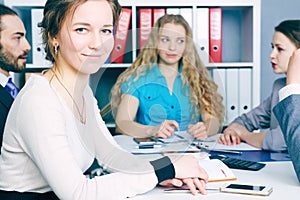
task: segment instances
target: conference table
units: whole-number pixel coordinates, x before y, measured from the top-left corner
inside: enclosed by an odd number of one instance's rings
[[[207,185],[208,190],[206,195],[198,194],[195,196],[188,192],[182,193],[169,193],[165,192],[166,187],[157,187],[147,193],[129,198],[135,200],[166,200],[170,199],[175,200],[192,200],[196,199],[219,200],[243,200],[258,199],[265,200],[269,199],[276,200],[284,200],[285,197],[289,200],[293,200],[300,199],[300,186],[298,181],[288,154],[285,152],[272,152],[249,148],[250,149],[245,149],[239,150],[240,154],[214,152],[213,150],[200,152],[201,157],[205,157],[206,154],[215,154],[228,156],[243,159],[265,163],[265,167],[258,171],[231,169],[238,179],[234,181],[224,181],[209,183]],[[240,194],[224,193],[219,191],[218,188],[230,183],[237,183],[255,185],[261,185],[270,186],[273,188],[273,192],[268,196],[260,196]],[[146,151],[139,153],[136,150],[136,143],[134,142],[132,137],[123,135],[118,135],[114,137],[117,143],[126,151],[131,151],[141,157],[149,160],[158,158],[164,155],[155,152],[151,152],[147,153]],[[236,150],[233,146],[232,148]]]

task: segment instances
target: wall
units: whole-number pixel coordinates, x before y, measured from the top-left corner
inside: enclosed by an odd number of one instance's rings
[[[262,0],[261,3],[261,45],[261,100],[266,99],[271,93],[272,88],[272,84],[274,80],[285,75],[275,75],[272,69],[269,56],[271,51],[271,44],[272,36],[274,32],[274,27],[278,25],[282,21],[286,19],[300,19],[300,0]]]

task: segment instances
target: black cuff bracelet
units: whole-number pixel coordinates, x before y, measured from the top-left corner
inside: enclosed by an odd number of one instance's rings
[[[152,161],[150,161],[150,164],[154,167],[155,173],[158,179],[158,183],[159,183],[165,180],[171,179],[175,177],[175,170],[173,165],[169,157],[165,157]]]

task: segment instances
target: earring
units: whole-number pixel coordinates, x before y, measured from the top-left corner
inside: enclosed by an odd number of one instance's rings
[[[58,46],[54,46],[54,52],[56,56],[58,52]]]

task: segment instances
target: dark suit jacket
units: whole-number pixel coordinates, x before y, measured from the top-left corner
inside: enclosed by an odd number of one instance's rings
[[[290,156],[293,163],[294,168],[298,178],[299,183],[300,181],[300,95],[291,95],[280,102],[275,106],[273,110],[276,117],[283,133],[285,141],[286,141],[288,151]]]
[[[4,128],[7,116],[10,108],[12,104],[14,99],[11,96],[7,91],[7,90],[0,85],[0,149],[2,145],[2,144]]]

